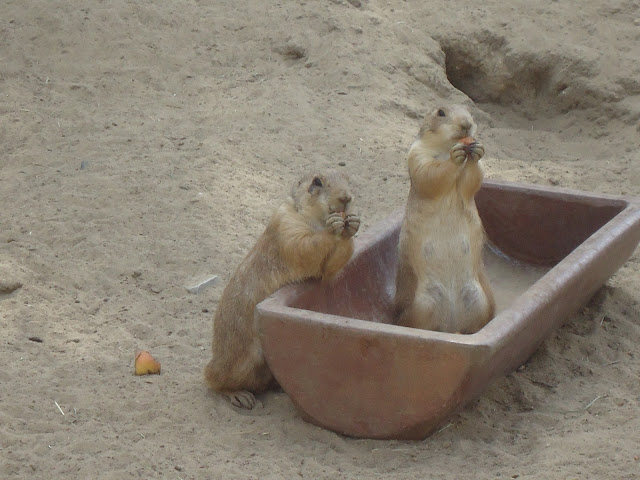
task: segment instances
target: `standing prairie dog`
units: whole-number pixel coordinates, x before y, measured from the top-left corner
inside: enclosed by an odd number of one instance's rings
[[[333,170],[322,173],[305,176],[293,186],[291,194],[273,215],[265,230],[235,272],[223,292],[214,318],[212,348],[213,357],[205,368],[205,378],[212,389],[227,396],[235,407],[252,409],[256,402],[254,395],[277,384],[265,360],[254,322],[254,309],[258,303],[286,284],[310,278],[328,279],[338,272],[350,258],[353,252],[353,237],[360,225],[360,218],[352,212],[352,197],[346,176]]]
[[[465,106],[453,105],[436,109],[425,117],[417,140],[412,144],[408,156],[408,166],[411,185],[399,239],[395,305],[398,325],[455,333],[474,333],[483,327],[495,314],[495,302],[482,259],[484,232],[473,197],[481,187],[483,175],[478,163],[484,154],[484,146],[473,140],[477,126]]]

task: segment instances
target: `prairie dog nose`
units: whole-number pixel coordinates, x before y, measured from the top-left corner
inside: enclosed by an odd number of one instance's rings
[[[347,193],[343,193],[339,198],[339,201],[343,203],[345,206],[352,200],[352,196],[351,195]]]

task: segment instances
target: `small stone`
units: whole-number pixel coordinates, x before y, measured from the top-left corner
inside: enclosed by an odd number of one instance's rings
[[[346,166],[346,162],[342,161],[337,164],[340,166],[344,166],[342,167]]]
[[[142,272],[136,270],[136,271],[133,272],[131,276],[134,278],[139,278],[142,274]]]
[[[201,293],[205,289],[211,286],[214,286],[220,283],[220,278],[216,275],[214,275],[190,287],[185,287],[189,293],[196,294]]]
[[[88,162],[87,160],[83,160],[81,163],[80,168],[80,170],[83,170],[87,168],[88,166]]]

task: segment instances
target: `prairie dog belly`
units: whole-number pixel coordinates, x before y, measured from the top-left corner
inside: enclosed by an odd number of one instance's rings
[[[405,224],[406,238],[404,239],[405,247],[411,251],[412,260],[416,263],[416,273],[419,279],[426,276],[436,279],[445,284],[453,280],[462,281],[472,279],[476,272],[476,262],[481,261],[483,234],[481,225],[477,213],[465,211],[455,205],[448,202],[442,202],[434,208],[417,208],[410,213]]]
[[[412,309],[413,317],[407,325],[430,330],[458,333],[473,333],[483,326],[485,322],[481,320],[489,310],[489,300],[483,288],[478,280],[471,280],[461,283],[445,285],[435,280],[427,279],[422,284],[418,284]]]
[[[402,247],[409,252],[409,260],[413,265],[416,282],[415,296],[412,305],[401,320],[401,324],[432,330],[453,332],[470,333],[482,327],[487,314],[490,309],[490,301],[479,279],[482,256],[483,233],[479,218],[475,212],[462,211],[453,205],[444,204],[425,212],[413,212],[416,216],[408,221],[405,236],[401,239]],[[415,222],[416,217],[421,219]]]

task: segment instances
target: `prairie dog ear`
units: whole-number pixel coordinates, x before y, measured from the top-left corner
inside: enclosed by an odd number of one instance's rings
[[[311,193],[315,190],[321,189],[324,185],[323,181],[322,180],[319,176],[315,176],[312,180],[309,186],[308,191],[310,193]]]

